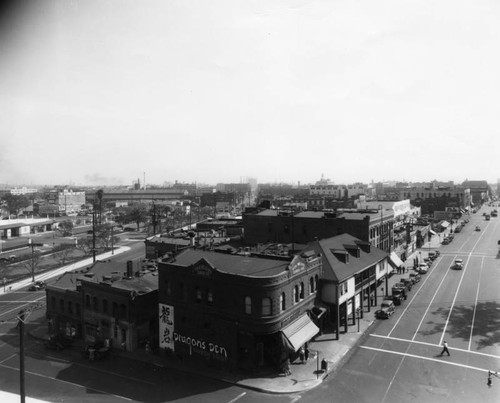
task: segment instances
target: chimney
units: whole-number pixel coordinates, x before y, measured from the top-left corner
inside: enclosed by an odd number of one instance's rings
[[[127,266],[126,277],[129,278],[133,277],[133,261],[129,260],[128,262],[127,260]]]

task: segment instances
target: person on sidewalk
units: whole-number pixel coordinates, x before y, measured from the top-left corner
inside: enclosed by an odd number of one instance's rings
[[[445,352],[450,356],[449,350],[448,349],[448,345],[446,341],[447,340],[445,340],[442,345],[443,346],[443,350],[442,350],[440,355],[442,356]]]
[[[304,347],[301,347],[299,351],[299,357],[302,364],[304,364],[305,358],[305,354]]]
[[[305,360],[308,361],[309,355],[309,350],[307,346],[306,345],[304,352],[305,356]]]

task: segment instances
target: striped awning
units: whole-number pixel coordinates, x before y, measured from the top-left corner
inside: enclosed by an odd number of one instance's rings
[[[282,333],[284,337],[286,343],[289,347],[295,351],[298,351],[304,344],[310,340],[319,332],[319,328],[315,325],[306,313],[300,317],[286,327],[282,329]]]

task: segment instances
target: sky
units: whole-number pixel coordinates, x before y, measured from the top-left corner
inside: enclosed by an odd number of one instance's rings
[[[60,184],[93,185],[131,184],[145,175],[148,185],[167,182],[232,183],[255,177],[259,182],[313,183],[323,176],[338,184],[378,181],[441,181],[488,180],[491,184],[499,178],[500,137],[497,133],[500,126],[500,2],[493,0],[427,0],[209,0],[17,0],[2,6],[0,18],[0,183],[15,185]]]

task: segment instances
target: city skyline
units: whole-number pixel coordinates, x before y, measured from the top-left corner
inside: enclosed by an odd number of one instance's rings
[[[412,182],[482,180],[497,183],[494,161],[497,157],[500,96],[500,58],[495,50],[500,43],[499,6],[491,1],[481,4],[445,1],[431,6],[424,2],[374,4],[366,0],[357,3],[314,1],[238,2],[166,2],[71,1],[54,0],[14,2],[0,11],[0,49],[3,55],[0,67],[0,104],[5,118],[1,119],[0,184],[68,184],[79,186],[130,185],[146,172],[146,183],[160,185],[165,182],[238,183],[241,177],[255,177],[259,183],[315,183],[323,175],[337,184],[395,180]]]

